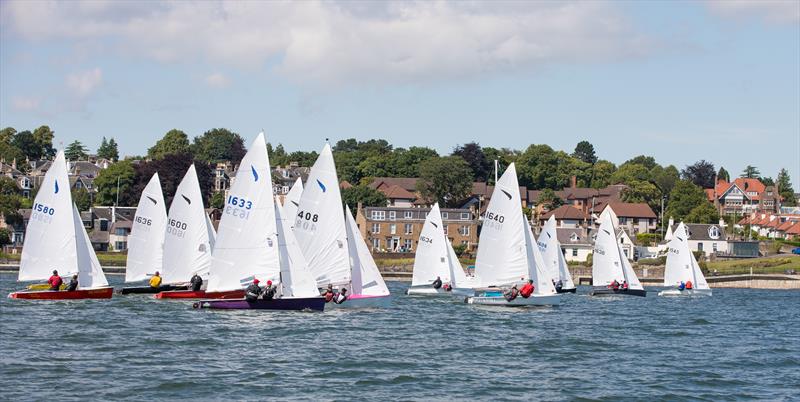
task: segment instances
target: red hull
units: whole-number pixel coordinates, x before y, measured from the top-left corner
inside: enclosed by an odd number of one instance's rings
[[[48,290],[42,291],[20,291],[9,294],[8,298],[21,299],[44,300],[61,300],[84,299],[110,299],[113,295],[113,287],[106,287],[108,288],[87,289],[71,291],[52,291]]]
[[[244,298],[245,290],[239,290],[220,292],[210,292],[186,290],[177,290],[175,291],[168,291],[160,292],[154,295],[154,298],[159,299],[235,299]]]

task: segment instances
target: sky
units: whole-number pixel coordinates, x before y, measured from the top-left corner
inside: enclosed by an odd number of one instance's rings
[[[383,138],[398,147],[427,146],[447,154],[458,144],[474,141],[486,146],[522,149],[541,142],[570,153],[581,139],[591,141],[599,157],[618,164],[639,154],[653,155],[659,163],[680,168],[704,158],[737,176],[747,164],[757,166],[763,175],[775,178],[780,168],[789,169],[795,189],[800,189],[800,4],[797,0],[505,2],[240,1],[236,2],[1,1],[0,6],[0,126],[32,130],[45,123],[55,130],[57,145],[78,139],[94,151],[104,136],[116,138],[122,155],[141,155],[170,129],[177,128],[194,137],[213,127],[225,127],[241,134],[248,144],[263,129],[272,144],[282,143],[287,150],[319,150],[326,140]]]

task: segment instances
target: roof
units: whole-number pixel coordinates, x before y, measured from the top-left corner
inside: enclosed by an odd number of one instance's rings
[[[581,211],[581,210],[570,205],[563,205],[553,210],[541,215],[539,219],[542,220],[546,220],[550,218],[550,216],[555,216],[556,220],[562,220],[566,219],[573,220],[585,220],[589,217]]]
[[[111,228],[111,230],[113,230],[117,228],[131,228],[132,226],[132,221],[124,220],[122,221],[118,221],[113,224]]]
[[[388,188],[394,186],[398,186],[408,191],[415,191],[418,178],[407,178],[385,177],[375,177],[368,187],[379,190],[383,188]]]
[[[608,205],[618,217],[647,218],[657,219],[657,216],[646,203],[632,203],[610,202]]]
[[[725,228],[717,224],[692,224],[690,223],[685,225],[689,231],[689,239],[697,241],[725,241],[727,238]],[[713,226],[718,234],[717,238],[711,238],[712,230]],[[672,228],[673,233],[677,228],[678,224],[674,224]]]
[[[345,181],[340,182],[340,189],[348,189],[354,187],[349,182],[345,180]]]
[[[580,228],[556,228],[556,234],[558,239],[562,246],[579,245],[585,245],[591,247],[591,236],[583,236],[583,230]],[[575,241],[571,240],[575,237]]]
[[[793,225],[793,226],[786,230],[786,233],[789,234],[796,235],[800,235],[800,222],[798,222]]]
[[[383,187],[378,190],[385,194],[388,199],[406,199],[413,200],[417,198],[416,194],[412,193],[397,185],[393,185],[387,189]]]

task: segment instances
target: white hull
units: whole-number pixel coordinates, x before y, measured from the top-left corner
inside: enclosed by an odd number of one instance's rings
[[[538,296],[534,295],[526,299],[520,296],[509,302],[502,296],[487,297],[483,296],[470,297],[465,300],[468,304],[512,307],[542,305],[559,305],[561,297],[558,293],[553,295],[546,295]]]
[[[340,304],[329,302],[325,304],[325,311],[340,309],[357,309],[380,308],[388,308],[391,304],[391,295],[381,296],[365,296],[355,295],[357,296],[348,298],[344,303]]]
[[[440,296],[472,296],[476,293],[472,288],[455,288],[450,291],[446,291],[442,288],[436,289],[429,285],[425,285],[418,287],[412,287],[407,290],[406,294],[409,295]]]
[[[658,293],[659,296],[672,297],[697,297],[712,296],[712,289],[686,289],[682,291],[675,289],[668,289]]]

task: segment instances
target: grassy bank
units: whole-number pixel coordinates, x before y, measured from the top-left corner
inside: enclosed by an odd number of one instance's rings
[[[708,272],[713,272],[716,270],[718,275],[739,274],[749,274],[751,267],[754,274],[771,274],[784,273],[788,270],[794,270],[800,273],[800,256],[794,255],[782,255],[762,258],[707,262]]]

